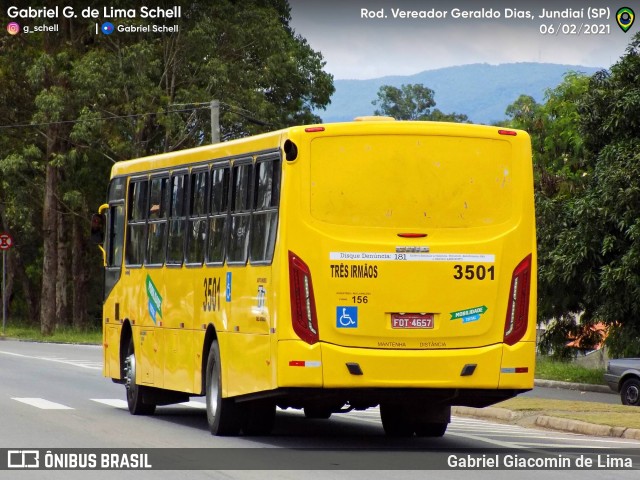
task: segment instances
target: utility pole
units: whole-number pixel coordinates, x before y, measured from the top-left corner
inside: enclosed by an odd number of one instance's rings
[[[220,129],[219,124],[220,102],[217,100],[213,100],[210,102],[211,116],[211,144],[220,143]]]

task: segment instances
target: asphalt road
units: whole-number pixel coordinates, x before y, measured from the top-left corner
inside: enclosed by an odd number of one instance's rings
[[[621,405],[620,397],[616,392],[606,393],[592,392],[566,389],[562,388],[555,388],[535,387],[533,390],[521,395],[526,397],[546,399],[565,400],[595,402]]]
[[[327,478],[327,472],[315,470],[318,454],[311,461],[312,468],[303,470],[270,471],[247,470],[259,451],[250,449],[294,449],[272,451],[272,458],[280,458],[290,467],[290,456],[302,449],[327,449],[324,469],[352,465],[354,458],[362,459],[362,470],[332,470],[328,478],[424,478],[423,464],[412,460],[411,452],[417,449],[433,452],[464,448],[493,452],[502,447],[526,452],[532,449],[591,448],[640,448],[640,442],[621,439],[591,437],[531,429],[455,416],[445,436],[438,439],[390,439],[385,436],[376,409],[334,416],[329,420],[308,420],[298,411],[278,411],[273,435],[266,437],[212,437],[208,431],[202,398],[193,398],[191,403],[159,408],[156,415],[149,417],[131,416],[126,409],[123,387],[101,376],[101,348],[92,346],[78,346],[2,341],[0,345],[0,449],[112,448],[141,450],[146,448],[205,449],[227,448],[222,455],[229,455],[234,467],[223,472],[214,470],[200,471],[168,470],[145,472],[0,471],[0,478],[141,478],[165,479],[196,478]],[[549,472],[550,477],[585,479],[637,478],[637,473],[605,469]],[[486,470],[442,470],[437,472],[437,478],[510,478],[514,472]],[[523,479],[538,477],[540,472],[527,470],[516,473]],[[554,389],[535,389],[535,395],[555,395]],[[566,392],[576,398],[587,399],[581,392]],[[390,468],[403,468],[401,472],[384,469],[388,458]],[[347,461],[343,464],[344,457],[332,455],[348,454]],[[398,466],[397,459],[407,462]]]

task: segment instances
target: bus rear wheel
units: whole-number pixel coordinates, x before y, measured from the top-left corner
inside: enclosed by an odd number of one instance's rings
[[[380,404],[380,414],[383,427],[386,435],[392,437],[409,437],[413,436],[414,430],[414,426],[408,411],[400,405],[385,403]]]
[[[128,408],[131,414],[136,415],[151,415],[155,412],[156,404],[149,402],[149,395],[145,395],[145,387],[141,386],[136,383],[136,357],[134,349],[133,339],[131,339],[128,346],[127,355],[125,359],[125,382],[127,402]]]
[[[232,398],[222,398],[222,382],[220,356],[218,343],[215,340],[211,345],[207,361],[206,376],[206,404],[207,418],[210,431],[212,435],[223,436],[233,436],[239,433],[241,425],[240,412],[238,406]]]
[[[419,437],[442,437],[446,432],[450,418],[450,413],[451,409],[449,406],[439,407],[432,407],[432,410],[424,411],[424,406],[411,403],[385,403],[380,404],[380,413],[383,426],[386,434],[393,437],[412,437],[414,434]]]

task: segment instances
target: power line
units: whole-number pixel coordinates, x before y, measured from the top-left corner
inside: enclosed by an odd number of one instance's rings
[[[236,114],[244,118],[250,122],[256,124],[260,126],[268,126],[268,123],[253,117],[253,113],[248,110],[238,107],[222,102],[219,104],[226,107]],[[248,113],[242,113],[246,111]]]
[[[165,114],[191,112],[197,110],[206,110],[210,109],[210,103],[199,102],[197,103],[173,104],[176,106],[190,106],[188,108],[173,110],[168,110],[164,112],[151,112],[136,114],[120,115],[116,115],[94,118],[87,118],[72,120],[63,120],[51,122],[31,123],[27,123],[8,125],[0,125],[0,129],[27,128],[45,127],[51,125],[74,124],[84,122],[113,120],[118,119],[136,118],[154,115],[158,115],[160,113]],[[268,123],[255,118],[252,112],[243,108],[228,104],[220,101],[220,105],[226,107],[227,110],[240,116],[252,123],[262,126],[268,126]]]
[[[135,118],[153,115],[157,115],[160,113],[167,114],[188,112],[196,110],[202,110],[209,109],[208,105],[207,107],[194,107],[186,109],[170,110],[163,112],[151,112],[138,114],[120,115],[114,115],[106,117],[90,118],[71,120],[64,120],[52,122],[35,123],[7,125],[0,125],[0,129],[39,127],[63,124],[72,124],[84,122],[109,120],[118,119]]]
[[[225,107],[227,111],[228,111],[244,118],[250,122],[262,126],[269,126],[270,124],[264,121],[255,118],[253,112],[249,110],[220,101],[219,102],[220,107]],[[194,106],[207,105],[209,109],[211,106],[211,102],[200,102],[196,103],[174,104],[171,106]]]

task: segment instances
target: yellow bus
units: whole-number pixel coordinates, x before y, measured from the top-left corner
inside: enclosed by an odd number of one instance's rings
[[[302,409],[307,417],[316,418],[379,406],[383,429],[390,436],[443,436],[450,421],[451,405],[484,407],[533,388],[536,308],[536,246],[530,137],[523,131],[476,125],[364,118],[353,122],[295,127],[248,138],[114,164],[106,202],[96,220],[104,221],[105,291],[103,319],[105,376],[124,384],[131,414],[153,414],[156,406],[187,401],[190,396],[205,396],[209,430],[215,435],[264,434],[273,429],[276,407]]]

